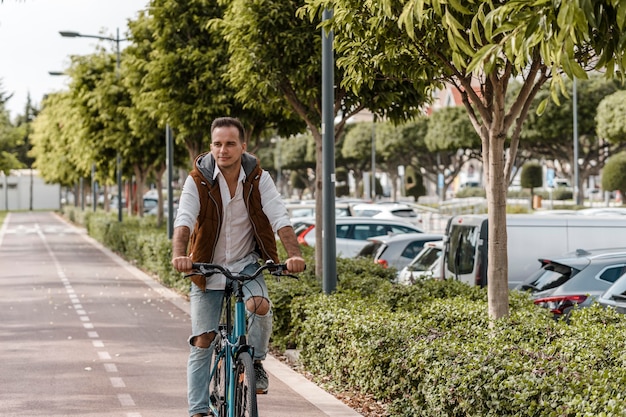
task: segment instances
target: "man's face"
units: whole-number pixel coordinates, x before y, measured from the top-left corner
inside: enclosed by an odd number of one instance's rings
[[[239,138],[239,132],[237,128],[232,126],[214,128],[212,135],[211,152],[216,161],[218,167],[222,170],[236,167],[238,170],[241,163],[241,157],[246,149],[246,144],[241,142]]]

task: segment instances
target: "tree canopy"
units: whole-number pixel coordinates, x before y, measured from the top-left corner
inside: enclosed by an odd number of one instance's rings
[[[588,69],[606,69],[608,76],[623,75],[624,55],[626,4],[617,0],[586,2],[517,1],[499,2],[483,0],[468,2],[440,0],[401,0],[361,2],[356,0],[308,0],[305,10],[311,18],[320,18],[325,9],[333,9],[333,18],[321,24],[335,32],[335,48],[343,58],[336,62],[346,75],[341,84],[354,89],[376,82],[375,72],[389,77],[430,85],[425,91],[433,91],[445,81],[458,91],[474,128],[481,137],[489,217],[488,279],[489,313],[493,319],[508,315],[508,272],[506,218],[506,193],[519,142],[519,136],[533,99],[543,84],[550,81],[553,100],[558,101],[557,91],[565,91],[563,77],[586,79]],[[509,84],[515,79],[521,80],[521,86],[516,97],[507,106],[506,95]]]

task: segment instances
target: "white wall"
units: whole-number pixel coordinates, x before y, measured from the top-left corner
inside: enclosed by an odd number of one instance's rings
[[[32,210],[56,210],[60,209],[60,184],[47,184],[39,176],[36,170],[23,169],[25,170],[11,170],[9,177],[0,172],[0,210],[27,210],[31,209],[31,187],[32,189]]]

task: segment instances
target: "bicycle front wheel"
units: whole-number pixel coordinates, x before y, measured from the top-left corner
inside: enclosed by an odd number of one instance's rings
[[[243,352],[238,355],[236,362],[235,375],[235,398],[234,409],[236,417],[258,417],[256,390],[256,383],[252,357],[248,352]]]
[[[220,415],[225,415],[226,411],[225,402],[226,404],[226,395],[225,388],[227,371],[225,364],[225,360],[223,350],[223,344],[221,335],[217,334],[215,337],[215,341],[211,357],[212,377],[209,383],[209,395],[210,401],[214,410],[219,410]]]

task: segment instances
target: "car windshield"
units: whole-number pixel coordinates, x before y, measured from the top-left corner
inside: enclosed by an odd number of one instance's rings
[[[572,267],[554,262],[548,262],[541,268],[527,279],[519,288],[523,290],[528,290],[532,292],[539,292],[559,287],[576,275],[580,270]]]

